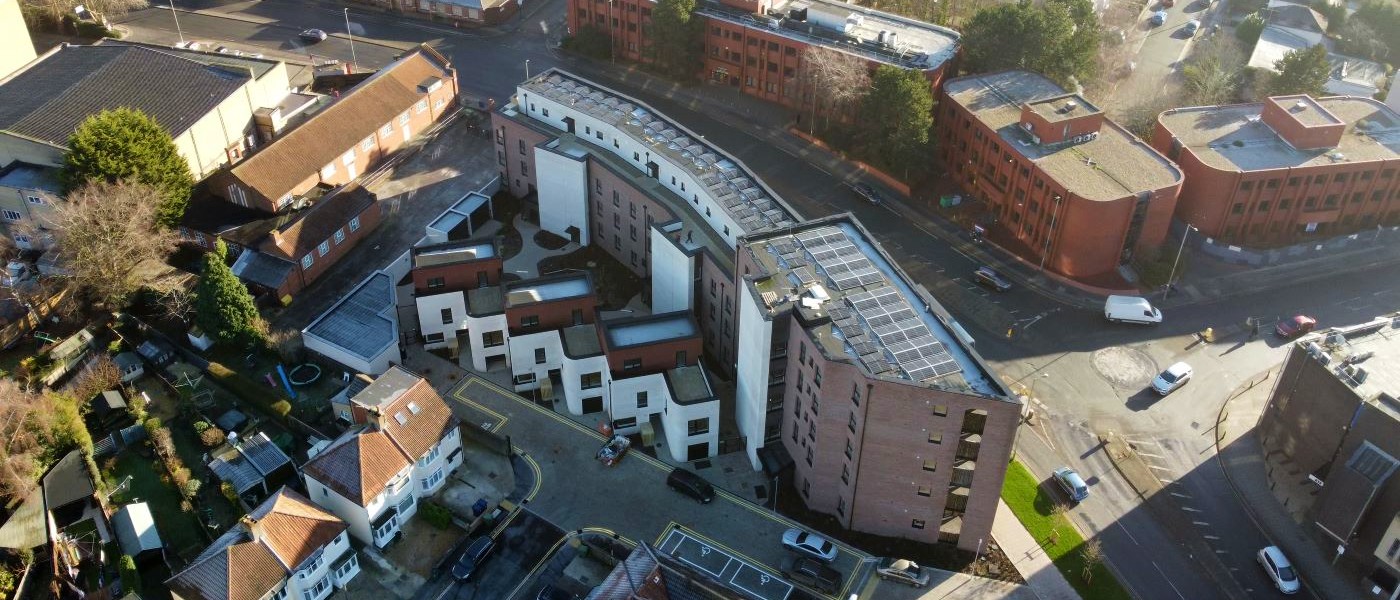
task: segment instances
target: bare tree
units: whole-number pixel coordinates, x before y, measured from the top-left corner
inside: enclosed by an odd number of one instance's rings
[[[148,0],[20,0],[23,11],[31,20],[38,20],[49,23],[57,23],[66,15],[74,14],[74,9],[80,5],[92,12],[110,19],[120,17],[133,10],[148,7]]]
[[[1081,573],[1082,579],[1087,583],[1092,584],[1093,570],[1102,562],[1103,556],[1102,547],[1099,539],[1095,538],[1084,542],[1079,551],[1083,564],[1083,569]]]
[[[101,392],[113,389],[120,383],[121,377],[120,370],[111,358],[104,354],[92,360],[82,372],[75,378],[71,388],[80,406],[84,405]]]
[[[188,326],[193,315],[196,296],[188,287],[173,282],[166,285],[159,286],[153,290],[156,295],[156,302],[167,316],[178,321],[182,324]]]
[[[112,183],[96,182],[74,190],[54,211],[53,220],[63,268],[71,274],[72,282],[81,294],[110,308],[119,308],[141,285],[138,268],[147,261],[163,261],[173,250],[177,240],[175,232],[157,225],[157,211],[160,195],[155,188],[142,184],[127,182]]]
[[[49,414],[45,397],[24,388],[18,381],[11,379],[0,379],[0,500],[7,501],[24,498],[36,485],[45,439],[49,430]]]
[[[1238,99],[1247,57],[1236,37],[1224,35],[1212,35],[1194,46],[1183,70],[1187,102],[1199,105],[1211,105],[1231,103]]]
[[[870,89],[870,73],[866,61],[853,55],[824,47],[812,46],[804,51],[801,69],[803,88],[811,97],[811,119],[809,123],[809,133],[813,133],[819,104],[823,107],[829,123],[831,113],[844,111],[857,104]]]

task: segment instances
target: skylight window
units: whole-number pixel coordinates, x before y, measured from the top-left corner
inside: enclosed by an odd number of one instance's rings
[[[411,413],[415,415],[419,414],[421,412],[421,408],[414,402],[410,402],[407,406]]]
[[[394,416],[395,420],[401,425],[406,425],[408,418],[406,414],[401,411],[395,413]]]

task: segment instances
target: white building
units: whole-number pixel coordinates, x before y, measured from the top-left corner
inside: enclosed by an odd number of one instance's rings
[[[324,600],[335,589],[342,588],[359,573],[358,558],[349,541],[345,522],[313,504],[295,492],[283,487],[219,538],[187,567],[165,582],[172,595],[176,600],[237,600],[262,598],[276,600]]]
[[[457,418],[427,381],[395,365],[350,399],[350,417],[356,425],[303,466],[303,477],[311,500],[346,521],[353,536],[381,548],[399,534],[402,524],[416,512],[418,502],[443,488],[447,475],[463,463],[462,448]]]

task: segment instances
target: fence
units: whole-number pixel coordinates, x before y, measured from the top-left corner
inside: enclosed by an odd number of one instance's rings
[[[72,301],[68,289],[64,289],[37,304],[30,306],[31,310],[18,320],[0,329],[0,348],[9,348],[35,329],[51,314],[64,305]]]

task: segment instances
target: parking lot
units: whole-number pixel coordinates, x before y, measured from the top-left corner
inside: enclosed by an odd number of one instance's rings
[[[657,547],[685,563],[713,577],[718,580],[752,595],[757,600],[787,600],[795,587],[768,570],[757,567],[696,534],[686,532],[683,527],[675,526],[662,537]]]

